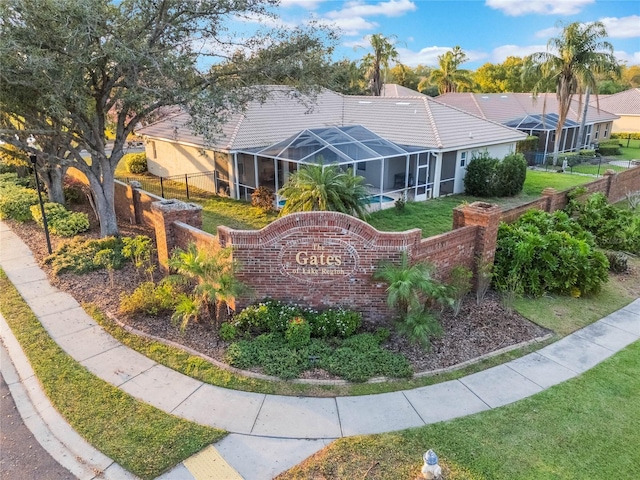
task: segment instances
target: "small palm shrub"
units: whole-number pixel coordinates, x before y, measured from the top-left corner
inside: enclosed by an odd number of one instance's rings
[[[270,189],[264,186],[260,186],[255,190],[251,196],[251,201],[252,205],[259,208],[266,213],[273,211],[275,208],[274,201],[275,203],[275,196],[274,192]]]
[[[142,153],[126,154],[124,159],[125,165],[126,170],[130,173],[137,174],[141,174],[147,171],[147,160],[146,155],[143,151]]]
[[[43,204],[50,233],[57,236],[66,237],[72,237],[88,230],[90,226],[87,214],[80,212],[70,212],[62,205],[58,203],[48,203]],[[39,205],[33,205],[30,209],[32,218],[42,227],[44,227],[41,209]]]
[[[501,224],[499,228],[494,268],[494,284],[499,291],[515,291],[534,296],[540,296],[548,292],[575,296],[597,293],[608,279],[608,263],[605,255],[596,250],[593,236],[568,216],[565,212],[557,211],[551,214],[537,210],[530,210],[513,224]]]

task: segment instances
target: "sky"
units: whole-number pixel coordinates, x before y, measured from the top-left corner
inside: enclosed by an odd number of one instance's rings
[[[534,52],[546,51],[547,40],[561,32],[557,22],[565,23],[602,21],[605,25],[609,36],[607,40],[613,45],[616,57],[630,65],[640,64],[640,1],[627,0],[388,0],[282,0],[277,10],[279,17],[276,23],[283,26],[306,24],[311,19],[341,28],[341,38],[334,55],[334,60],[345,58],[354,60],[362,58],[367,52],[368,36],[375,33],[394,39],[400,62],[413,67],[419,64],[436,66],[438,57],[458,44],[469,57],[463,68],[474,70],[486,62],[501,63],[509,56],[525,56]]]

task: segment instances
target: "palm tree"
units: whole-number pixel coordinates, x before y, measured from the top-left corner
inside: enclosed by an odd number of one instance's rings
[[[382,70],[389,70],[389,61],[397,61],[398,57],[398,53],[394,44],[388,40],[395,37],[385,37],[380,33],[371,35],[370,42],[373,52],[365,56],[362,61],[363,66],[366,68],[370,91],[373,96],[380,96],[383,84],[385,80],[382,75]]]
[[[351,169],[342,172],[337,165],[318,165],[306,165],[290,176],[289,180],[278,193],[287,199],[280,215],[286,215],[290,213],[304,211],[335,211],[355,216],[359,218],[365,218],[367,214],[364,200],[368,195],[368,191],[364,183],[364,176],[354,176]]]
[[[460,47],[456,46],[452,50],[448,51],[443,55],[438,56],[439,69],[432,71],[429,79],[430,83],[436,84],[440,94],[460,91],[471,90],[473,86],[472,74],[467,70],[459,69],[459,65],[467,61],[467,57]]]
[[[597,94],[597,73],[612,73],[619,75],[620,67],[613,53],[613,47],[609,42],[601,40],[608,36],[605,27],[601,22],[583,24],[576,22],[564,26],[561,36],[550,39],[547,44],[547,51],[534,53],[528,57],[531,66],[538,75],[539,79],[533,89],[534,96],[544,90],[544,85],[551,81],[555,84],[556,94],[558,102],[558,121],[556,127],[556,139],[554,143],[553,164],[557,163],[561,134],[575,93],[580,93],[579,112],[582,106],[582,93],[586,91],[592,91]]]
[[[231,250],[227,248],[212,252],[198,249],[194,244],[190,244],[186,250],[177,249],[169,260],[169,266],[179,274],[190,279],[196,283],[193,292],[193,297],[187,297],[181,298],[173,319],[181,322],[181,328],[184,329],[192,318],[197,322],[205,316],[213,320],[214,326],[218,327],[224,318],[224,310],[226,306],[228,314],[228,302],[243,292],[245,287],[234,275],[234,266],[231,256]],[[216,310],[211,310],[215,304]]]

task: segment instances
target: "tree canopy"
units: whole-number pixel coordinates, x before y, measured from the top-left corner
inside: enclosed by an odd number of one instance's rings
[[[436,84],[440,94],[461,91],[471,91],[473,88],[473,80],[469,71],[457,68],[462,64],[467,61],[467,56],[458,45],[451,50],[442,55],[438,56],[438,62],[439,68],[431,72],[430,82]]]
[[[554,83],[558,102],[558,121],[556,129],[556,141],[554,145],[553,164],[557,162],[562,129],[566,120],[573,98],[574,94],[579,93],[581,103],[583,93],[590,90],[597,93],[597,73],[611,72],[618,75],[620,67],[613,53],[613,47],[609,42],[602,40],[608,36],[605,27],[600,21],[586,24],[575,22],[564,26],[560,36],[551,38],[548,42],[546,52],[537,52],[528,57],[531,63],[530,67],[539,79],[532,90],[535,95],[544,89],[550,80]]]
[[[238,17],[273,16],[270,10],[276,0],[227,0],[219,2],[195,2],[191,0],[124,0],[117,2],[90,0],[79,2],[52,2],[48,0],[4,0],[0,5],[0,55],[4,62],[0,74],[0,104],[3,120],[2,140],[27,152],[26,138],[33,134],[41,148],[54,136],[66,147],[64,152],[38,152],[40,161],[78,169],[87,176],[97,208],[102,235],[118,234],[113,200],[115,168],[122,157],[127,136],[162,107],[178,105],[192,115],[194,131],[205,138],[212,138],[225,118],[252,100],[263,98],[268,92],[257,84],[271,80],[300,86],[302,92],[313,92],[325,79],[324,73],[335,37],[332,32],[318,27],[267,30],[247,38],[235,36],[228,26],[231,19]],[[115,139],[108,149],[105,134],[110,114],[114,122]],[[205,72],[198,66],[203,57],[210,57],[214,67]]]

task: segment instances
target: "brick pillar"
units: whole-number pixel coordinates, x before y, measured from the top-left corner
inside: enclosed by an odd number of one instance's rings
[[[541,196],[547,200],[546,212],[551,213],[558,209],[556,197],[558,193],[557,190],[551,187],[547,187],[542,191]]]
[[[616,180],[616,173],[613,169],[608,169],[604,172],[603,176],[607,179],[607,183],[606,192],[603,192],[607,198],[609,202],[614,203],[620,199],[611,199],[612,192],[613,188],[613,184]]]
[[[176,244],[173,223],[179,221],[197,228],[201,228],[202,224],[202,207],[196,204],[183,202],[176,200],[163,200],[151,203],[151,207],[156,235],[156,240],[159,263],[166,270],[168,270],[168,260]]]
[[[484,202],[475,202],[470,204],[457,207],[453,210],[453,229],[474,225],[479,227],[476,235],[475,250],[475,256],[485,262],[492,263],[494,258],[497,240],[497,234],[502,212],[501,208],[497,205]]]

